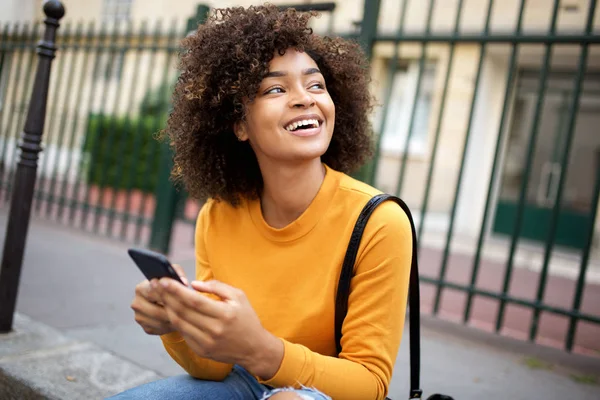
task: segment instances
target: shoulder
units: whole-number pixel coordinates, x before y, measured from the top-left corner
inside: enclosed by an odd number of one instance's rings
[[[225,201],[213,199],[212,198],[207,200],[201,208],[198,215],[196,223],[196,233],[205,232],[211,228],[211,227],[222,226],[237,220],[246,208],[246,202],[242,201],[238,206],[234,206]]]
[[[411,236],[411,225],[408,216],[400,206],[393,201],[386,201],[378,206],[369,219],[365,233],[369,233],[380,230],[391,231],[403,236],[407,235]],[[384,192],[363,182],[357,180],[345,174],[340,173],[341,175],[339,187],[339,200],[349,205],[349,211],[357,217],[371,198]]]
[[[375,188],[344,173],[338,172],[340,174],[339,181],[339,189],[341,194],[346,197],[355,199],[357,201],[364,201],[366,205],[366,203],[369,199],[378,194],[382,193],[381,191]]]

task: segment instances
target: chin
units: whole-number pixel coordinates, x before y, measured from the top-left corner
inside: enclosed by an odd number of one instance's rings
[[[300,146],[297,146],[292,152],[299,158],[305,160],[311,160],[322,157],[325,153],[329,147],[330,141],[319,140],[312,143],[304,143]]]

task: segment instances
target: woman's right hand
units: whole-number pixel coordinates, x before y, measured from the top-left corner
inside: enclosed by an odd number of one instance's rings
[[[161,303],[158,295],[151,285],[151,281],[145,280],[135,286],[135,296],[130,306],[134,311],[135,320],[143,329],[147,334],[154,335],[162,335],[176,331],[170,322],[166,311]],[[177,264],[173,264],[173,267],[182,280],[185,285],[188,285],[188,281],[185,275],[183,268]]]

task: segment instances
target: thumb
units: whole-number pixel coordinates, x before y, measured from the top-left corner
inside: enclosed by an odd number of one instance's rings
[[[189,284],[189,282],[186,276],[184,269],[178,264],[172,264],[172,266],[173,268],[181,279],[184,284],[184,285],[188,286]]]
[[[240,290],[224,283],[216,280],[212,280],[208,281],[192,281],[192,287],[196,290],[203,293],[214,294],[225,300],[230,300],[237,299]]]

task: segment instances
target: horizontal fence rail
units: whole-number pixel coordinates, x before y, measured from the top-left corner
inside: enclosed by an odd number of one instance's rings
[[[341,36],[360,40],[371,57],[375,95],[382,103],[373,116],[376,156],[356,176],[380,189],[403,197],[415,214],[421,259],[424,308],[435,315],[496,332],[589,354],[600,352],[600,254],[597,221],[600,186],[600,146],[594,117],[600,114],[600,38],[596,0],[580,2],[580,24],[571,23],[560,2],[481,0],[480,15],[467,8],[472,2],[436,0],[385,0],[365,4],[381,10],[365,10],[380,17],[378,29],[370,36],[371,22],[362,21],[363,33],[346,33]],[[150,240],[160,192],[159,175],[164,149],[154,138],[167,119],[180,41],[191,28],[159,20],[155,23],[65,24],[57,39],[59,50],[51,83],[46,130],[35,196],[35,214],[78,229],[146,246]],[[16,154],[16,139],[24,120],[41,24],[5,24],[0,32],[0,199],[4,207],[11,192]],[[201,205],[180,192],[176,201],[178,227],[171,238],[176,253],[193,247],[193,226]],[[324,29],[329,34],[340,20],[335,3],[326,3]],[[548,19],[534,18],[539,10],[542,6]],[[443,13],[448,15],[443,29],[437,26]],[[416,27],[414,14],[420,16],[421,25]],[[393,13],[393,25],[384,21]],[[504,15],[499,27],[497,15]]]

